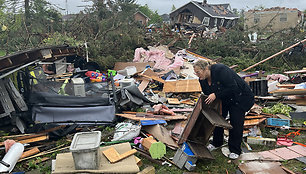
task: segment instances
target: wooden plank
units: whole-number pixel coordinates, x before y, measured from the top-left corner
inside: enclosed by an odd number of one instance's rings
[[[167,116],[162,117],[164,118],[151,118],[137,117],[136,115],[132,114],[116,114],[116,116],[118,116],[126,118],[133,120],[139,121],[142,120],[167,120],[165,121],[174,120],[183,120],[187,119],[187,117],[183,115]]]
[[[176,98],[167,98],[167,100],[169,104],[178,105],[180,104],[180,101]]]
[[[288,89],[284,90],[280,89],[278,90],[276,90],[272,92],[273,94],[273,95],[277,96],[292,95],[306,95],[306,89]]]
[[[188,120],[188,122],[185,127],[178,142],[178,144],[181,144],[187,141],[188,137],[190,134],[192,130],[192,129],[196,123],[197,120],[200,114],[202,109],[202,105],[203,97],[200,97],[197,102],[195,107],[191,114],[191,115]]]
[[[64,150],[70,148],[70,146],[68,146],[58,149],[54,148],[47,151],[42,152],[33,156],[28,157],[21,159],[18,160],[18,162],[19,162],[30,159],[41,156],[45,155],[59,151]]]
[[[173,92],[177,93],[190,92],[200,92],[202,91],[201,88],[199,81],[196,79],[190,79],[186,80],[178,80],[174,81],[170,80],[169,81],[165,81],[163,89],[163,92]]]
[[[298,45],[301,43],[305,42],[306,40],[306,39],[305,39],[301,41],[288,47],[289,48],[284,49],[281,51],[261,61],[243,70],[242,71],[244,72],[262,63],[264,63],[264,62],[269,60],[283,53],[284,52],[285,52]]]
[[[149,65],[151,66],[149,67],[153,67],[156,64],[153,62],[116,62],[114,68],[114,70],[119,71],[117,70],[122,70],[129,66],[135,66],[137,70],[137,72],[141,72],[141,71],[145,70],[146,66]]]
[[[293,88],[297,85],[295,84],[280,84],[276,85],[278,88]]]
[[[144,75],[142,74],[141,76],[151,79],[152,79],[161,83],[166,83],[164,82],[166,81],[161,78],[157,76],[152,76]]]
[[[45,135],[41,136],[32,138],[19,141],[17,142],[24,144],[36,142],[46,140],[48,140],[49,136],[48,135]]]
[[[36,147],[33,148],[29,150],[24,152],[20,158],[20,159],[28,157],[36,154],[40,152],[40,150]]]
[[[296,105],[302,106],[306,106],[306,98],[302,99],[297,99],[296,101]]]
[[[145,79],[144,80],[143,79],[141,83],[138,87],[138,88],[142,93],[144,90],[144,88],[145,90],[148,85],[150,81],[151,80]]]
[[[47,140],[48,140],[49,136],[47,135],[41,135],[36,137],[25,139],[23,139],[19,141],[15,141],[23,144],[26,144],[40,141]],[[4,144],[4,142],[0,142],[0,146],[3,146]]]
[[[260,118],[262,119],[257,119],[245,120],[244,122],[244,126],[252,126],[257,125],[267,119],[265,118]]]
[[[302,73],[306,73],[306,70],[296,70],[292,71],[287,71],[283,73],[285,74],[295,74]]]
[[[102,152],[111,163],[114,163],[119,161],[132,155],[136,153],[138,151],[135,149],[133,149],[123,153],[124,154],[119,154],[114,147],[110,147],[109,149],[102,151]]]

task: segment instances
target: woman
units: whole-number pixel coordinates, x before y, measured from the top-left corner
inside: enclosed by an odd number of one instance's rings
[[[241,153],[241,145],[243,133],[243,129],[245,114],[254,104],[254,96],[250,88],[244,80],[239,76],[233,70],[222,64],[216,64],[209,61],[199,60],[193,65],[195,74],[198,76],[203,93],[208,96],[204,102],[208,104],[212,103],[216,98],[222,100],[222,115],[225,119],[229,113],[230,118],[230,122],[233,128],[229,130],[229,139],[228,143],[230,152],[229,158],[234,159],[238,158]],[[223,128],[216,127],[213,134],[213,142],[206,147],[210,150],[213,150],[223,145],[223,135],[224,131]]]

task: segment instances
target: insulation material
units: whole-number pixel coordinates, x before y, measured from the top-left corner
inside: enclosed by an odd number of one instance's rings
[[[171,60],[167,59],[165,55],[165,52],[161,50],[148,51],[142,48],[138,48],[135,50],[135,54],[134,57],[133,62],[155,62],[154,69],[159,69],[166,70],[171,63]]]
[[[168,69],[172,69],[183,66],[184,65],[184,61],[183,56],[184,52],[181,50],[177,52],[175,56],[175,60],[174,60],[173,64],[169,65],[168,68]]]

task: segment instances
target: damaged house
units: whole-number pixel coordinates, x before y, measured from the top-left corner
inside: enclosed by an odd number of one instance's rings
[[[294,28],[299,25],[302,25],[304,20],[304,16],[302,12],[296,8],[274,7],[273,8],[261,10],[251,10],[247,11],[244,13],[245,23],[245,29],[247,29],[251,31],[256,31],[260,30],[274,32],[281,31],[279,30]]]
[[[237,21],[239,17],[239,16],[235,14],[231,11],[230,4],[208,4],[206,0],[203,0],[203,2],[191,1],[188,3],[177,9],[171,13],[170,12],[171,24],[179,26],[183,25],[188,26],[192,28],[202,27],[202,26],[206,27],[210,29],[216,27],[220,28],[221,27],[229,28],[234,26]]]

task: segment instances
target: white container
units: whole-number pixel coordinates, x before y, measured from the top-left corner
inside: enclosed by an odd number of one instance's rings
[[[10,173],[13,169],[15,165],[23,153],[24,149],[24,145],[20,143],[16,143],[12,146],[11,147],[2,160],[4,162],[10,165],[9,167],[5,166],[4,165],[0,163],[0,173]]]
[[[101,132],[99,131],[94,131],[92,132],[84,132],[76,133],[73,138],[70,148],[70,150],[72,153],[76,170],[87,170],[87,169],[91,170],[98,169],[100,160],[99,149],[101,138]]]
[[[133,84],[135,84],[134,79],[132,78],[130,79],[123,79],[119,81],[120,87],[123,88],[129,86]]]
[[[73,83],[73,87],[74,95],[76,96],[85,97],[85,91],[84,80],[81,78],[72,78],[71,81]]]

